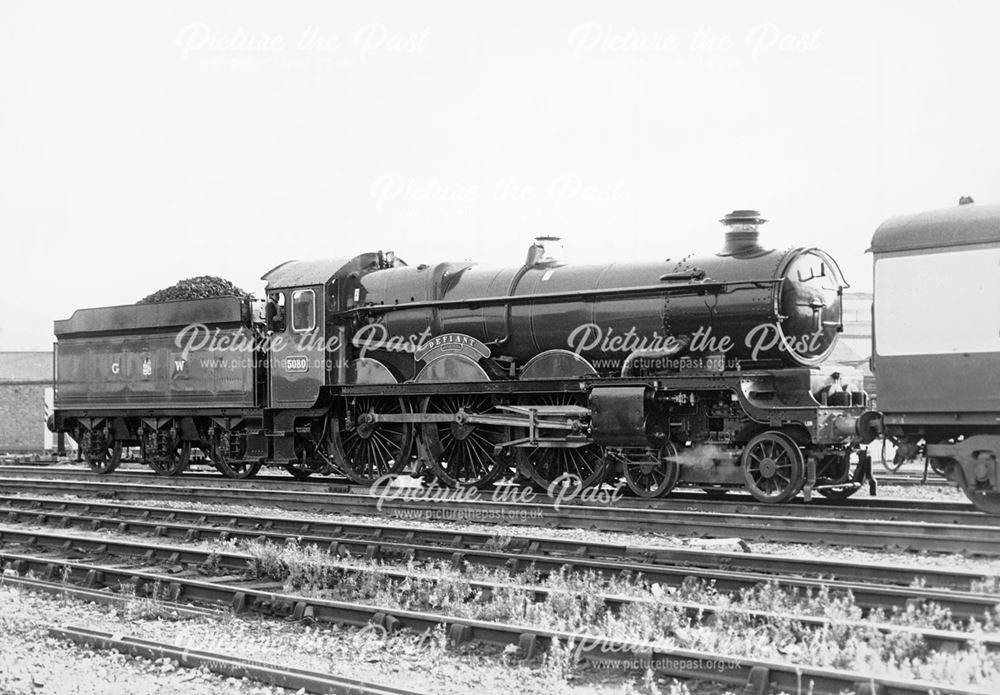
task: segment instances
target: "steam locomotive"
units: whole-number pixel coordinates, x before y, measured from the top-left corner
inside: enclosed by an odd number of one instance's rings
[[[831,390],[827,361],[842,329],[841,300],[845,282],[835,260],[818,248],[768,249],[761,245],[759,228],[765,221],[756,211],[738,210],[722,218],[726,236],[717,254],[642,262],[573,266],[548,256],[545,237],[535,241],[521,267],[490,268],[467,262],[408,265],[390,253],[365,253],[352,258],[286,262],[267,272],[265,302],[233,297],[80,310],[55,325],[57,356],[55,428],[76,438],[86,462],[99,473],[116,469],[123,447],[136,447],[156,473],[176,476],[188,465],[192,450],[201,449],[226,476],[254,476],[262,465],[284,467],[297,477],[336,473],[367,485],[386,475],[407,473],[436,479],[442,485],[485,487],[507,478],[545,487],[561,481],[588,487],[622,479],[633,493],[646,497],[665,495],[678,485],[701,488],[715,496],[742,487],[762,502],[784,502],[799,494],[848,497],[870,480],[870,462],[856,432],[867,405],[865,392],[839,383]]]

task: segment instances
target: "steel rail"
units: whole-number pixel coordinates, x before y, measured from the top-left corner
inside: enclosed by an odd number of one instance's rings
[[[967,591],[987,580],[986,573],[958,569],[910,568],[887,562],[852,563],[790,556],[672,547],[653,547],[558,539],[550,536],[512,536],[392,524],[330,521],[132,505],[116,503],[73,501],[62,499],[0,496],[0,513],[13,523],[23,519],[42,525],[53,522],[62,527],[85,526],[91,529],[112,528],[122,531],[141,529],[157,536],[183,539],[284,538],[291,534],[304,543],[326,545],[336,540],[345,551],[374,558],[401,556],[411,551],[415,559],[445,560],[458,551],[465,552],[467,561],[494,567],[489,555],[479,556],[474,551],[500,551],[513,560],[523,553],[577,563],[588,558],[714,569],[738,570],[909,586],[919,583],[929,587]]]
[[[692,505],[702,508],[724,511],[736,509],[756,511],[771,514],[809,514],[819,510],[828,510],[855,518],[889,517],[901,520],[924,520],[929,513],[948,523],[957,523],[968,520],[1000,526],[1000,517],[991,517],[976,509],[971,503],[963,501],[944,501],[860,496],[842,500],[831,500],[816,496],[808,503],[799,498],[779,505],[767,505],[758,502],[743,490],[734,488],[727,499],[711,499],[698,490],[679,488],[666,497],[653,499],[625,496],[616,503],[621,506],[647,508]],[[209,472],[189,472],[175,477],[165,477],[150,471],[118,471],[108,474],[95,474],[88,469],[66,468],[40,470],[32,467],[13,467],[9,469],[0,468],[0,483],[7,478],[38,478],[42,476],[55,478],[92,480],[117,483],[166,484],[178,487],[214,486],[237,489],[277,489],[361,494],[369,490],[344,478],[321,476],[300,481],[289,475],[259,475],[249,479],[231,479]],[[493,488],[499,491],[513,487],[501,484]]]
[[[339,695],[418,695],[420,691],[399,688],[338,676],[242,658],[234,655],[176,646],[165,642],[148,640],[131,636],[121,637],[83,627],[67,626],[49,628],[48,633],[51,637],[102,650],[116,650],[121,653],[149,659],[170,658],[186,668],[204,668],[221,675],[238,678],[249,678],[258,682],[294,690],[303,690],[313,693],[335,693]]]
[[[860,496],[844,500],[829,500],[816,495],[808,504],[800,498],[778,505],[765,505],[758,502],[743,490],[733,488],[727,500],[711,499],[699,491],[678,488],[667,497],[650,499],[627,496],[615,503],[621,506],[647,508],[684,506],[694,504],[701,508],[719,511],[747,510],[771,514],[808,514],[823,509],[853,518],[890,518],[900,520],[926,520],[929,515],[947,523],[975,522],[1000,526],[1000,518],[984,514],[967,501],[944,501]],[[41,471],[36,467],[0,469],[0,477],[65,476],[71,478],[81,477],[108,482],[135,483],[167,483],[179,487],[206,486],[259,489],[277,489],[350,493],[363,493],[368,489],[344,478],[321,476],[300,481],[289,475],[258,475],[249,479],[234,479],[223,477],[214,472],[186,472],[182,476],[164,477],[149,470],[121,471],[98,475],[85,468],[63,468]],[[883,482],[883,476],[878,476],[879,483]]]
[[[260,473],[252,478],[239,479],[223,477],[209,462],[200,469],[188,468],[182,475],[170,477],[158,475],[145,465],[135,468],[120,467],[111,473],[96,474],[82,463],[69,468],[65,464],[0,466],[0,475],[11,477],[29,477],[42,475],[78,477],[82,476],[117,482],[168,481],[176,485],[204,485],[264,487],[275,485],[301,490],[324,488],[337,492],[357,492],[365,488],[345,477],[335,475],[311,477],[303,481],[274,468],[271,473]],[[844,500],[831,500],[818,497],[807,503],[799,499],[786,503],[793,505],[845,507],[852,508],[877,507],[881,509],[907,509],[919,504],[921,510],[969,512],[981,515],[968,501],[951,502],[935,500],[872,497],[863,494]],[[712,500],[693,485],[691,489],[678,488],[667,497],[654,499],[626,497],[623,502],[638,504],[652,504],[682,500],[686,502],[703,502],[708,505],[741,504],[759,504],[744,490],[735,488],[730,491],[731,499]],[[879,484],[892,485],[897,476],[883,473],[874,475]],[[932,477],[928,482],[936,480],[944,486],[946,479]],[[912,479],[919,481],[919,475]]]
[[[451,645],[476,640],[497,644],[517,644],[520,655],[529,659],[556,640],[576,647],[575,654],[589,661],[638,663],[674,677],[700,679],[737,687],[748,687],[751,692],[765,693],[772,689],[800,693],[804,687],[818,695],[834,695],[846,690],[877,693],[881,695],[927,695],[940,692],[992,695],[992,691],[975,687],[958,688],[949,684],[890,677],[677,648],[666,648],[640,642],[611,640],[599,635],[565,632],[529,626],[487,622],[428,613],[284,594],[132,569],[0,552],[18,573],[34,572],[53,573],[57,571],[64,576],[86,576],[90,584],[134,586],[137,596],[154,591],[156,587],[169,587],[173,597],[231,606],[235,612],[253,611],[262,614],[360,626],[374,624],[390,633],[404,627],[420,632],[442,625],[447,629]]]
[[[593,528],[609,531],[642,531],[678,535],[731,538],[735,535],[747,540],[769,542],[818,543],[883,549],[892,548],[952,553],[961,551],[992,556],[1000,555],[1000,536],[995,525],[972,525],[841,518],[838,507],[820,512],[839,516],[811,516],[687,510],[662,507],[651,509],[573,504],[556,509],[550,504],[461,499],[451,500],[378,499],[371,494],[283,490],[255,490],[195,486],[179,489],[168,484],[105,483],[97,480],[77,481],[47,479],[0,478],[0,492],[19,490],[36,494],[40,491],[111,496],[122,499],[209,501],[213,503],[268,506],[300,511],[317,510],[331,512],[392,516],[409,520],[478,522],[569,528]],[[414,494],[403,490],[393,494]]]
[[[81,601],[111,605],[119,607],[125,606],[134,599],[125,595],[110,593],[106,590],[91,589],[65,583],[15,576],[8,574],[0,574],[0,586],[8,586],[33,592],[42,592],[58,596],[69,596]],[[219,610],[208,608],[192,606],[182,606],[175,603],[155,602],[162,607],[177,615],[187,618],[197,618],[216,617],[221,614]]]
[[[507,568],[512,572],[532,568],[545,573],[565,571],[592,571],[606,577],[642,575],[648,581],[679,587],[693,578],[712,583],[719,591],[731,593],[771,582],[783,590],[805,592],[811,595],[824,589],[834,592],[850,592],[859,606],[867,610],[886,608],[904,609],[911,605],[932,602],[949,609],[954,617],[972,623],[993,615],[1000,601],[1000,597],[970,592],[952,592],[912,587],[888,587],[864,583],[764,575],[744,572],[640,565],[596,560],[575,561],[530,555],[511,556],[500,552],[480,551],[474,554],[479,564]],[[253,555],[229,551],[220,551],[133,541],[111,536],[87,537],[0,526],[0,540],[73,551],[141,557],[147,562],[159,560],[173,566],[182,565],[217,567],[239,572],[254,568]],[[450,553],[427,547],[419,548],[422,556],[435,555],[460,567],[471,553]],[[366,559],[408,559],[415,556],[418,548],[403,546],[390,555],[384,546],[379,556],[365,555]],[[332,552],[340,554],[342,545],[335,541],[329,547]],[[497,589],[485,584],[481,588]]]
[[[923,473],[910,474],[906,473],[883,473],[876,476],[878,480],[881,484],[907,487],[921,486],[936,487],[945,487],[949,486],[949,482],[938,474],[930,470],[926,481],[923,480]]]

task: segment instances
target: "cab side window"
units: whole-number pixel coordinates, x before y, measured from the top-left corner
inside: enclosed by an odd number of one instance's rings
[[[306,290],[295,290],[292,294],[292,327],[293,331],[309,331],[314,329],[316,324],[315,307],[315,295],[313,290],[308,289]]]
[[[285,296],[283,292],[275,292],[268,296],[266,308],[266,318],[268,329],[275,332],[283,332],[285,329]]]

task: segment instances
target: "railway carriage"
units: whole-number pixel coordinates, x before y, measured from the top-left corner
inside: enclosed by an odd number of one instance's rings
[[[860,428],[866,440],[882,435],[893,439],[906,459],[922,454],[931,467],[965,492],[980,510],[1000,514],[1000,472],[996,463],[1000,447],[1000,206],[961,205],[957,207],[891,218],[875,231],[870,249],[874,258],[874,287],[873,366],[878,384],[880,412],[866,415]]]
[[[286,262],[265,274],[267,303],[228,298],[82,310],[57,325],[56,427],[79,440],[89,462],[99,472],[114,470],[121,446],[138,446],[157,473],[182,472],[192,448],[201,448],[226,475],[252,476],[261,465],[283,466],[298,477],[335,472],[367,485],[387,474],[420,474],[450,486],[487,486],[508,477],[546,487],[558,480],[587,487],[622,479],[636,495],[661,496],[679,484],[703,488],[713,494],[744,487],[762,502],[784,502],[800,492],[846,497],[868,480],[869,460],[856,447],[855,423],[866,407],[863,391],[823,391],[824,366],[841,330],[842,274],[831,256],[816,248],[768,249],[760,245],[758,227],[765,221],[754,211],[737,211],[724,217],[725,243],[716,255],[575,267],[551,258],[537,241],[520,267],[488,268],[470,263],[406,264],[391,254],[371,253],[335,260]]]

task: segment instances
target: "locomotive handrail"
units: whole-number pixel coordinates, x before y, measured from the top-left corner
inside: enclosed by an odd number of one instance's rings
[[[388,305],[369,305],[338,312],[342,314],[384,313],[406,309],[421,308],[476,307],[486,305],[518,304],[552,300],[583,299],[642,295],[675,294],[727,293],[743,289],[760,289],[765,286],[780,284],[784,279],[767,278],[766,279],[722,281],[707,281],[682,285],[646,285],[634,287],[592,289],[520,295],[505,295],[488,297],[452,300],[431,300]]]
[[[694,270],[670,273],[664,274],[659,278],[661,282],[672,282],[686,280],[704,280],[706,273],[702,268]]]

